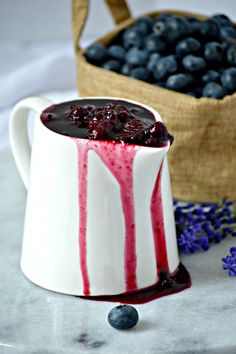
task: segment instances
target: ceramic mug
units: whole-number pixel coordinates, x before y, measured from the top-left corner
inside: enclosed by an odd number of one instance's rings
[[[131,292],[151,286],[157,282],[164,267],[172,274],[177,270],[179,264],[171,189],[166,155],[169,148],[169,142],[166,146],[156,148],[117,143],[68,137],[54,132],[47,128],[40,119],[41,112],[53,103],[43,98],[33,97],[24,99],[15,106],[11,114],[10,125],[10,139],[13,153],[19,172],[28,191],[21,262],[22,271],[31,281],[45,288],[62,293],[77,295],[113,295]],[[27,130],[28,113],[31,109],[37,112],[32,147],[30,148]],[[161,121],[160,115],[152,108],[134,101],[125,100],[145,108],[152,112],[157,121]]]

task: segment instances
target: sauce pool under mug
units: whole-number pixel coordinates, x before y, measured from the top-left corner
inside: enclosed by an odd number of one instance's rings
[[[163,147],[148,147],[130,144],[114,143],[108,141],[74,138],[56,133],[46,127],[40,119],[41,112],[53,103],[43,98],[33,97],[24,99],[15,106],[11,114],[10,125],[10,139],[13,153],[19,172],[28,191],[21,262],[22,272],[34,283],[45,288],[62,293],[81,296],[107,296],[137,292],[159,283],[163,269],[171,276],[179,272],[179,260],[169,174],[166,156],[169,149],[169,143]],[[32,147],[29,143],[27,129],[28,114],[31,109],[37,112]],[[122,99],[150,111],[154,116],[156,121],[161,121],[160,115],[152,108],[137,102]],[[93,103],[94,98],[88,98]]]

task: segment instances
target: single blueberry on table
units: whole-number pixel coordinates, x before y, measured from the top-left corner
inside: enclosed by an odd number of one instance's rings
[[[236,91],[236,68],[232,67],[231,68],[225,69],[222,74],[221,76],[221,80],[223,87],[227,90],[232,91]]]
[[[108,54],[111,58],[116,59],[122,61],[126,60],[125,59],[125,53],[126,53],[124,48],[122,46],[118,45],[113,45],[109,47],[107,51]]]
[[[102,68],[108,70],[112,71],[119,72],[121,68],[121,63],[117,60],[108,60],[110,61],[106,61],[102,66]]]
[[[125,30],[123,34],[123,44],[125,48],[128,48],[134,46],[140,47],[142,45],[143,41],[143,36],[140,32],[140,31],[134,28],[129,28]]]
[[[150,76],[150,72],[144,67],[137,67],[133,69],[130,72],[129,76],[130,76],[136,79],[144,81],[148,81],[148,80]]]
[[[183,66],[187,71],[192,72],[198,72],[206,68],[206,64],[205,60],[201,57],[190,55],[188,55],[184,57],[182,61]]]
[[[236,65],[236,45],[229,47],[226,54],[228,63],[231,65]]]
[[[131,65],[137,66],[141,66],[146,65],[148,58],[148,53],[146,50],[142,50],[136,47],[132,47],[134,48],[129,49],[125,57],[127,63]]]
[[[166,49],[167,45],[166,40],[160,38],[154,33],[146,37],[144,44],[145,48],[149,51],[147,52],[154,53],[154,52],[163,53]]]
[[[195,38],[189,37],[178,42],[176,46],[176,54],[180,57],[190,54],[198,53],[200,51],[201,47],[201,43],[197,40]]]
[[[203,96],[206,97],[217,99],[222,99],[226,94],[226,92],[224,88],[219,84],[214,82],[209,82],[203,89]]]
[[[215,82],[219,81],[220,77],[220,73],[218,71],[212,70],[210,70],[206,72],[205,75],[203,75],[201,79],[202,81],[202,82],[206,83],[211,82]]]
[[[223,27],[228,26],[232,26],[233,24],[229,18],[229,17],[223,14],[217,14],[212,17],[219,25]]]
[[[149,60],[147,64],[147,69],[152,72],[153,72],[154,69],[157,63],[161,56],[159,53],[152,53],[149,58]]]
[[[107,55],[107,51],[105,47],[102,44],[96,43],[87,48],[86,52],[86,56],[89,61],[98,63],[106,59]]]
[[[236,39],[236,32],[235,28],[231,27],[222,27],[220,30],[221,39],[223,40],[226,39],[230,38],[235,39]]]
[[[193,82],[194,80],[193,76],[191,74],[187,74],[182,73],[178,74],[177,74],[169,76],[166,82],[166,88],[177,91],[180,91],[186,88],[189,84]]]
[[[178,65],[174,55],[168,55],[170,56],[161,57],[158,61],[153,71],[153,76],[154,76],[156,80],[161,80],[167,76],[176,72],[178,67]]]
[[[222,62],[224,52],[222,47],[220,43],[216,42],[207,42],[204,49],[204,56],[207,61],[211,63],[215,63],[216,64]]]
[[[133,327],[138,323],[139,317],[137,310],[132,306],[128,305],[120,305],[115,307],[109,312],[108,317],[108,322],[113,328],[121,330],[129,329]]]

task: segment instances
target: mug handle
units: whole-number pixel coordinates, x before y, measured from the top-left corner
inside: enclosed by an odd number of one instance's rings
[[[17,167],[26,189],[28,189],[29,184],[30,168],[30,164],[31,148],[29,140],[28,131],[28,117],[30,110],[34,110],[39,114],[46,108],[53,103],[49,100],[44,98],[38,97],[31,97],[22,100],[16,104],[11,113],[10,118],[9,130],[10,142],[14,159]]]

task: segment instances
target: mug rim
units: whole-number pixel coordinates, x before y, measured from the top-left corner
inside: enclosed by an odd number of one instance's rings
[[[63,138],[68,138],[72,140],[78,140],[91,141],[91,139],[69,136],[61,134],[50,129],[44,124],[43,123],[41,119],[41,115],[44,110],[53,105],[56,105],[64,103],[73,102],[76,100],[93,100],[98,99],[96,100],[108,99],[122,101],[131,103],[142,107],[148,110],[154,115],[155,121],[156,122],[161,121],[159,122],[163,122],[162,118],[159,112],[158,112],[153,108],[143,103],[141,103],[137,101],[125,98],[109,96],[88,96],[84,97],[79,97],[75,99],[71,100],[63,101],[56,103],[52,102],[52,104],[47,107],[40,112],[39,116],[39,120],[41,127],[54,134]],[[169,150],[170,145],[170,141],[168,141],[166,145],[160,147],[148,146],[141,145],[129,143],[123,143],[119,141],[115,142],[111,140],[94,139],[94,141],[101,143],[111,144],[116,145],[121,144],[127,146],[138,146],[142,148],[151,149],[161,149],[168,148]]]

